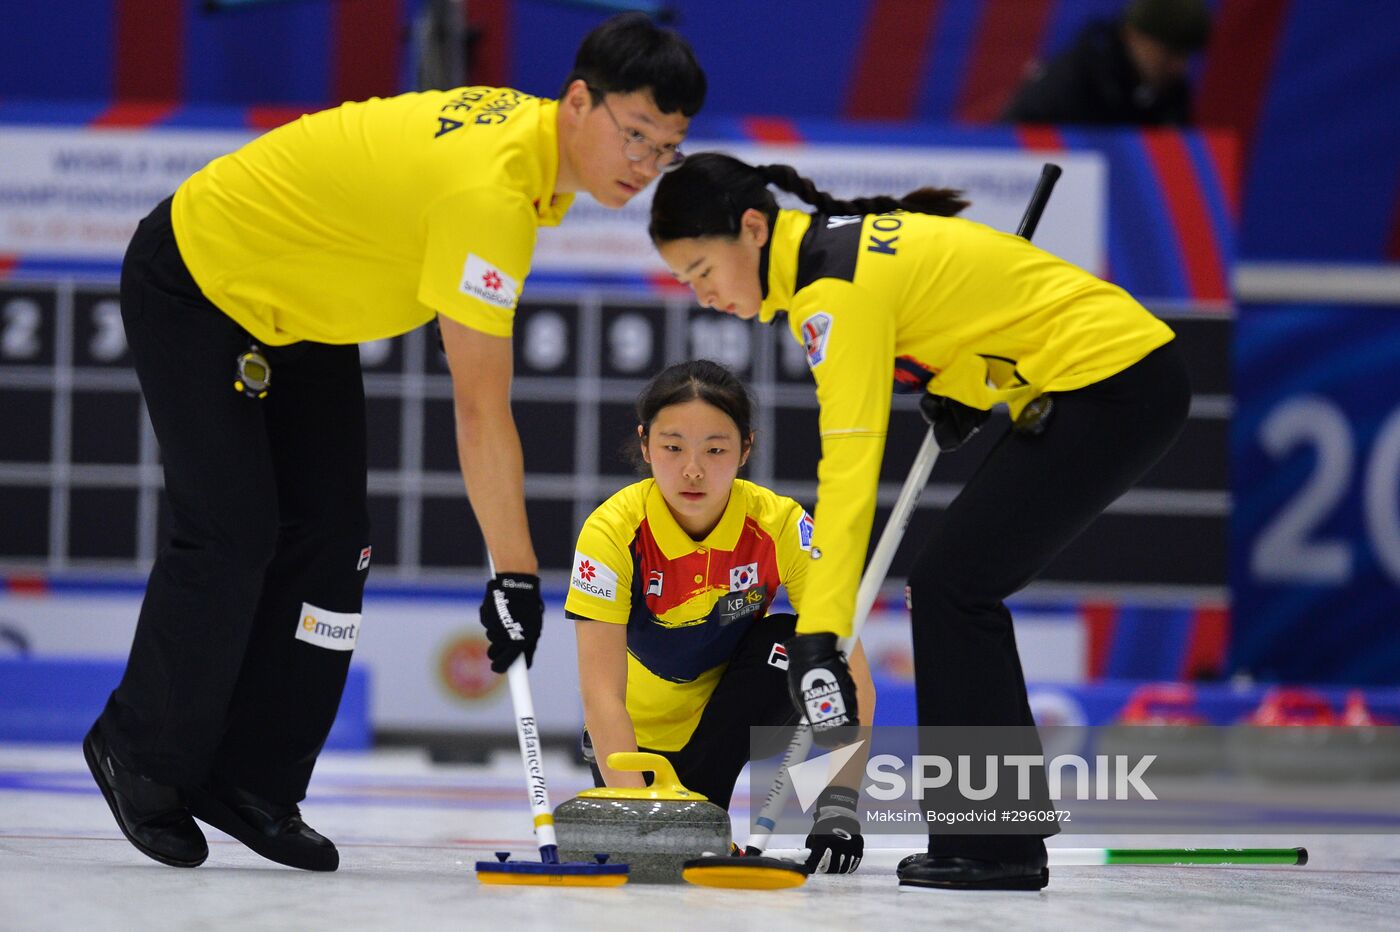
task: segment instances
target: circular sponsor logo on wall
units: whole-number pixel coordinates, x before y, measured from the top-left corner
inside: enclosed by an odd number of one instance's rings
[[[500,687],[505,678],[493,673],[487,653],[489,643],[483,636],[474,632],[463,632],[451,637],[445,642],[438,655],[438,677],[448,693],[457,698],[471,702],[482,700],[494,694]]]

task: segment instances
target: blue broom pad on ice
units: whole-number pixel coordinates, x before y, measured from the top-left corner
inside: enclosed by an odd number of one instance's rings
[[[624,863],[607,863],[607,855],[598,855],[595,862],[556,862],[509,860],[509,852],[496,852],[497,861],[478,861],[475,866],[480,882],[508,884],[547,884],[612,886],[627,883],[630,867]]]

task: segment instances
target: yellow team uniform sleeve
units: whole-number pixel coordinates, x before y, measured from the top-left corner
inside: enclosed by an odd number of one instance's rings
[[[530,268],[538,224],[537,213],[525,196],[515,191],[475,187],[439,200],[428,210],[425,252],[418,292],[418,301],[462,324],[489,335],[511,337],[516,304]]]
[[[818,471],[818,488],[809,568],[804,585],[815,594],[799,617],[799,633],[833,632],[844,638],[851,632],[856,594],[870,538],[889,416],[893,377],[895,336],[893,311],[870,293],[849,282],[825,278],[801,292],[790,316],[795,335],[803,341],[817,388],[822,453]]]
[[[570,583],[565,605],[566,612],[574,616],[611,623],[626,624],[630,617],[633,563],[627,543],[599,509],[587,521],[580,532],[571,570]]]
[[[786,507],[781,517],[782,524],[777,535],[776,550],[780,579],[795,613],[801,616],[805,599],[808,570],[810,566],[810,544],[813,527],[813,520],[801,505],[791,499],[781,499]]]

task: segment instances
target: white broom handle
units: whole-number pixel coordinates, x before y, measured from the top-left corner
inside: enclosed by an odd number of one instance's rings
[[[878,595],[903,536],[938,457],[939,450],[931,427],[927,432],[863,576],[857,592],[851,636],[840,640],[839,648],[849,657]],[[759,814],[754,820],[754,829],[746,843],[745,850],[763,851],[775,827],[777,817],[787,803],[792,791],[790,768],[806,759],[812,744],[811,728],[800,722],[793,736]]]
[[[521,654],[510,665],[507,672],[518,740],[532,814],[534,832],[543,863],[558,863],[559,859],[552,812],[544,773],[540,738],[528,676],[528,669],[525,656]],[[495,578],[494,561],[488,551],[487,557],[488,571]]]
[[[794,733],[758,816],[753,820],[754,828],[746,842],[745,853],[762,853],[776,826],[776,818],[785,806],[792,793],[791,768],[806,759],[812,744],[812,731],[805,722],[799,722]]]
[[[534,711],[525,658],[522,653],[508,668],[508,678],[515,717],[515,723],[533,819],[535,836],[543,860],[547,863],[557,863],[557,845],[550,802],[544,772],[538,726]]]

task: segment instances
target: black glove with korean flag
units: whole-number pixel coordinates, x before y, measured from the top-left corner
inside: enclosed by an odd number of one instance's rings
[[[542,630],[543,608],[538,575],[500,572],[487,584],[485,596],[480,609],[480,620],[485,628],[489,643],[488,654],[493,672],[505,673],[516,658],[523,654],[528,668],[531,662]]]
[[[788,675],[789,692],[797,711],[812,728],[814,743],[824,747],[836,747],[856,739],[855,729],[858,724],[858,710],[856,689],[845,658],[838,649],[838,638],[833,632],[796,635],[783,643],[789,660]]]
[[[847,787],[829,786],[819,795],[814,812],[814,825],[806,840],[809,856],[804,866],[808,873],[844,874],[854,872],[863,857],[863,839],[857,810],[859,791]]]

